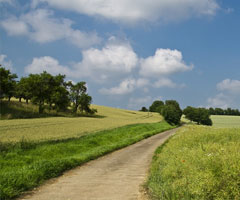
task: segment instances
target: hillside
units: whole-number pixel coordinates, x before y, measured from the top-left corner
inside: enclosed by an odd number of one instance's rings
[[[161,121],[162,117],[156,113],[148,113],[114,108],[103,106],[93,105],[92,107],[98,110],[97,117],[52,117],[42,118],[22,119],[0,120],[0,142],[16,142],[21,140],[38,141],[50,140],[63,139],[77,137],[90,133],[122,126],[130,124],[143,123],[152,123]]]

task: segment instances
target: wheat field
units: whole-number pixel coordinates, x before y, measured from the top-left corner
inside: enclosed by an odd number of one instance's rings
[[[97,109],[99,117],[95,118],[87,117],[52,117],[46,118],[24,119],[0,120],[0,142],[17,142],[22,140],[33,141],[41,141],[63,139],[78,137],[86,134],[91,133],[102,130],[110,129],[130,124],[145,123],[152,123],[161,121],[162,117],[157,113],[151,113],[127,110],[103,106],[93,105],[92,107]]]

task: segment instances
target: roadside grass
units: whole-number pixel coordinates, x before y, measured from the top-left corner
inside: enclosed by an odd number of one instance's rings
[[[192,125],[194,126],[184,126],[166,143],[156,151],[153,160],[149,178],[146,185],[148,191],[152,199],[167,199],[171,200],[184,199],[184,200],[191,199],[202,200],[200,199],[217,200],[226,200],[239,199],[240,195],[240,155],[239,151],[240,147],[240,129],[229,129],[231,128],[222,129],[211,127],[207,127]]]
[[[23,141],[16,143],[0,143],[0,200],[10,199],[16,197],[25,191],[33,188],[44,182],[47,179],[61,175],[66,170],[70,169],[115,150],[129,145],[158,133],[174,128],[165,122],[164,121],[159,123],[153,123],[129,125],[122,127],[90,134],[79,138],[75,138],[56,141],[34,142]]]
[[[215,127],[222,128],[240,128],[240,116],[230,116],[216,115],[212,115],[211,118],[213,122],[213,126]]]
[[[77,138],[84,135],[95,132],[103,130],[110,129],[127,125],[132,124],[149,123],[153,123],[161,121],[162,117],[157,113],[147,113],[143,112],[120,109],[96,105],[92,105],[92,107],[98,110],[98,117],[88,117],[84,116],[80,117],[52,117],[44,118],[26,119],[22,119],[0,120],[0,142],[18,142],[23,139],[31,141],[42,141],[64,139],[76,137]]]

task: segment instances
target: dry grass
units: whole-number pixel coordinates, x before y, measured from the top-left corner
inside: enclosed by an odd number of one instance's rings
[[[152,123],[161,121],[162,117],[156,113],[149,113],[134,111],[120,109],[94,105],[93,107],[98,110],[98,115],[103,116],[98,118],[82,117],[74,117],[76,118],[64,117],[41,118],[35,119],[22,119],[4,120],[0,120],[0,142],[15,142],[19,141],[23,139],[31,141],[41,141],[63,139],[77,137],[84,135],[88,133],[92,133],[97,131],[109,129],[126,125],[130,124],[143,123]]]

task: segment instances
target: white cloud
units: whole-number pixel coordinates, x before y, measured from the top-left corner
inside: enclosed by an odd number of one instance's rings
[[[215,97],[211,98],[208,98],[207,102],[208,104],[207,108],[208,107],[212,107],[216,108],[216,107],[225,109],[229,107],[231,103],[231,101],[228,96],[227,96],[222,93],[219,93],[221,94],[217,94]]]
[[[129,100],[128,107],[132,109],[139,109],[137,110],[141,109],[141,107],[150,105],[152,101],[152,97],[148,96],[140,98],[130,98]]]
[[[58,60],[55,59],[49,56],[44,56],[46,57],[33,58],[33,59],[32,63],[25,67],[25,73],[31,74],[30,73],[34,74],[37,73],[41,73],[44,71],[46,71],[51,74],[56,75],[60,73],[61,74],[67,75],[67,76],[71,77],[73,72],[66,66],[63,66],[59,64]]]
[[[13,71],[13,68],[12,63],[9,59],[8,61],[6,60],[7,56],[8,55],[0,54],[0,63],[2,66],[3,67],[6,69],[11,70],[9,71]]]
[[[141,62],[140,71],[140,75],[150,77],[159,77],[168,75],[173,74],[178,72],[182,72],[190,70],[192,70],[193,66],[194,65],[189,66],[184,63],[183,59],[182,54],[181,52],[177,50],[163,49],[157,49],[154,56],[151,56],[145,59],[141,59],[140,64]]]
[[[92,48],[87,50],[83,51],[83,57],[81,62],[75,64],[74,67],[76,71],[75,76],[78,77],[89,77],[96,81],[103,81],[110,78],[114,78],[122,74],[128,74],[137,66],[138,60],[137,56],[130,45],[127,43],[121,42],[123,43],[115,42],[115,38],[111,38],[107,44],[101,49]]]
[[[159,79],[159,80],[155,82],[153,86],[157,88],[166,87],[172,88],[176,88],[177,86],[178,85],[171,80],[167,78],[161,78],[163,79]]]
[[[0,22],[0,25],[6,30],[9,35],[22,36],[26,36],[35,41],[41,43],[45,43],[63,39],[65,39],[69,42],[81,48],[86,48],[95,44],[99,44],[101,40],[96,33],[89,33],[74,29],[72,27],[73,22],[71,20],[63,18],[54,18],[53,12],[45,9],[38,9],[22,15],[18,18],[13,16]]]
[[[47,2],[51,6],[55,8],[66,10],[73,11],[91,16],[97,17],[101,17],[112,20],[116,22],[122,22],[126,24],[139,22],[146,21],[159,21],[161,22],[181,20],[189,18],[193,16],[200,16],[205,15],[210,16],[214,15],[219,8],[219,6],[216,0],[122,0],[118,1],[114,0],[54,0],[33,0],[32,6],[36,6],[41,2]]]
[[[221,82],[217,84],[217,89],[221,91],[229,92],[233,94],[237,94],[240,95],[240,80],[236,80],[226,79]]]
[[[135,79],[129,78],[124,80],[118,85],[120,86],[110,88],[110,89],[103,88],[98,91],[102,94],[109,95],[125,95],[131,93],[138,88],[142,88],[145,89],[144,86],[147,86],[149,83],[149,81],[145,79]]]

